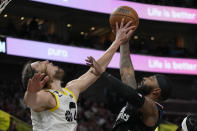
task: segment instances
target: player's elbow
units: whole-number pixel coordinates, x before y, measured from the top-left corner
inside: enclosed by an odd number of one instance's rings
[[[30,101],[26,103],[27,107],[28,107],[33,110],[35,111],[41,108],[41,103],[37,102],[34,102]]]
[[[34,106],[35,105],[31,104],[30,99],[29,101],[27,97],[24,97],[23,101],[26,106],[32,109]]]
[[[36,100],[34,100],[30,98],[29,98],[26,94],[23,99],[24,104],[31,109],[34,110],[38,109],[41,104],[38,100],[34,99]]]

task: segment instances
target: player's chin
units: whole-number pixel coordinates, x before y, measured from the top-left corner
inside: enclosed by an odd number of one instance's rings
[[[64,70],[60,68],[59,67],[54,76],[55,79],[62,80],[64,76]]]

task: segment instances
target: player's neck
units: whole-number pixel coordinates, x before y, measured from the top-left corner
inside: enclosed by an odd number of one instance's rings
[[[151,94],[150,94],[145,97],[147,97],[152,100],[156,102],[159,102],[158,98],[157,98]]]
[[[50,85],[51,89],[56,90],[62,90],[61,87],[61,81],[59,80],[54,80]]]

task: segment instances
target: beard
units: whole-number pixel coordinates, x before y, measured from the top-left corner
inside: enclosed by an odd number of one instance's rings
[[[58,69],[55,73],[53,77],[54,79],[58,80],[62,80],[64,75],[64,70],[60,68],[58,68]]]
[[[139,94],[140,93],[145,96],[150,94],[152,90],[153,89],[149,86],[144,85],[142,81],[139,85],[138,83],[138,86],[136,90]]]
[[[42,78],[42,81],[47,75],[49,77],[48,81],[46,83],[43,88],[43,89],[47,89],[50,88],[51,83],[55,80],[60,80],[60,82],[63,78],[64,74],[64,70],[60,68],[58,68],[55,72],[55,74],[53,76],[49,74],[46,70],[41,72],[41,73],[45,73],[46,74],[45,77]]]

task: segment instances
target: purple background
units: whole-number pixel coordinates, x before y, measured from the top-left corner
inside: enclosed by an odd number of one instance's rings
[[[64,62],[79,64],[85,64],[85,60],[87,56],[92,56],[96,59],[98,59],[104,52],[105,51],[101,51],[90,49],[81,48],[68,46],[58,45],[49,43],[39,42],[27,40],[11,38],[7,37],[7,54],[12,55],[29,57],[34,58],[45,59]],[[157,57],[151,56],[135,55],[131,55],[131,57],[134,67],[134,69],[139,71],[154,72],[169,73],[184,74],[188,74],[197,75],[197,60],[195,59],[183,59],[177,58]],[[119,68],[119,62],[120,54],[116,53],[113,58],[108,67],[115,68]]]
[[[154,5],[144,4],[132,2],[117,0],[31,0],[34,1],[51,4],[61,6],[69,7],[74,8],[91,11],[97,12],[110,14],[114,9],[122,5],[130,6],[136,10],[140,18],[145,19],[151,20],[166,21],[172,22],[191,23],[196,24],[197,22],[197,9],[181,8],[175,7],[171,7]]]

